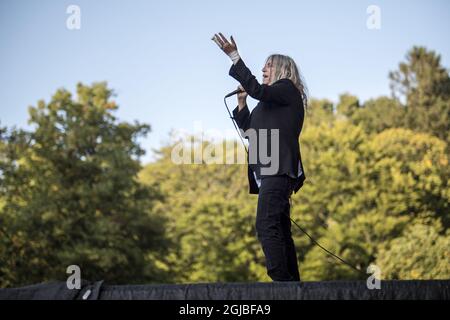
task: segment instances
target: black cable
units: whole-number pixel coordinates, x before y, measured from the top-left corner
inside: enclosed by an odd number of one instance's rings
[[[227,105],[226,100],[226,96],[224,99],[224,102],[230,117],[231,118],[235,128],[238,133],[238,134],[247,153],[248,155],[248,151],[243,140],[240,132],[236,125],[235,120],[230,111]]]
[[[348,266],[362,274],[366,275],[366,273],[349,263],[340,257],[331,252],[320,244],[293,220],[290,215],[291,210],[292,206],[291,195],[289,197],[290,206],[289,213],[289,217],[292,222],[309,238],[312,242],[323,250],[330,255],[339,260],[344,264]]]
[[[319,243],[302,228],[291,218],[290,214],[292,205],[291,196],[290,194],[289,196],[290,207],[289,212],[289,219],[308,237],[312,242],[323,250],[327,253],[340,261],[344,264],[350,267],[360,273],[365,275],[366,277],[366,273],[359,269],[354,266],[330,251],[324,247]],[[244,147],[248,155],[248,151],[240,133],[235,123],[235,119],[232,115],[227,105],[226,101],[226,97],[225,96],[224,101],[225,105],[235,128],[238,133]]]

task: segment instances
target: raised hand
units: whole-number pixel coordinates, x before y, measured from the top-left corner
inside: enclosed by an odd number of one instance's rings
[[[216,42],[216,43],[222,51],[228,55],[234,51],[237,51],[237,46],[232,36],[230,37],[231,41],[231,43],[229,42],[223,34],[219,32],[219,35],[215,34],[214,35],[212,38],[212,40]]]

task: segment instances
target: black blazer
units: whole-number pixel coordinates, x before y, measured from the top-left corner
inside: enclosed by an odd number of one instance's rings
[[[244,132],[251,127],[259,133],[259,129],[267,129],[267,148],[270,154],[270,141],[271,129],[279,129],[279,167],[277,172],[269,175],[276,175],[287,174],[297,179],[294,188],[295,193],[302,187],[306,177],[301,158],[299,142],[299,137],[303,126],[304,116],[304,110],[302,97],[300,92],[290,79],[281,79],[275,82],[271,85],[259,84],[255,77],[244,63],[241,58],[236,64],[232,65],[228,74],[238,81],[252,98],[259,100],[258,104],[250,113],[247,105],[240,112],[237,106],[233,111],[233,117],[238,125]],[[260,160],[258,149],[258,143],[252,143],[249,138],[249,153],[255,152],[258,156],[255,164],[249,163],[248,168],[249,194],[259,194],[259,189],[253,174],[253,170],[259,179],[268,174],[261,174],[261,168],[270,166],[270,163],[266,165]],[[243,135],[244,138],[248,139],[248,135]],[[250,156],[247,153],[247,162]],[[273,158],[276,155],[268,155]],[[299,169],[301,169],[301,173],[299,176]]]

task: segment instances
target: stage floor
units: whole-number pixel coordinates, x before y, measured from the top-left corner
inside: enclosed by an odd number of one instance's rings
[[[0,289],[0,300],[45,300],[49,299],[64,300],[189,300],[375,300],[399,300],[450,299],[450,280],[403,280],[401,281],[380,281],[380,289],[368,289],[366,281],[334,281],[312,282],[282,282],[260,283],[208,283],[173,285],[162,284],[158,285],[109,285],[102,281],[91,282],[83,281],[80,289],[68,289],[65,282],[56,282],[39,284],[17,288]]]

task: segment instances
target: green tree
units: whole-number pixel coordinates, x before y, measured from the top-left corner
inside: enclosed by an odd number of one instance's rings
[[[325,125],[316,129],[310,128],[303,137],[305,156],[308,161],[309,176],[315,183],[305,185],[300,194],[295,196],[293,215],[321,244],[362,270],[375,261],[380,245],[402,236],[404,228],[413,222],[415,218],[426,216],[432,219],[445,221],[444,226],[448,228],[450,195],[448,191],[448,182],[450,177],[448,169],[448,157],[445,151],[446,143],[435,137],[402,129],[391,129],[372,136],[366,136],[361,128],[352,126],[339,120],[331,129]],[[301,268],[304,279],[313,280],[349,279],[362,277],[357,273],[329,256],[319,248],[296,240],[301,254]]]
[[[408,105],[414,104],[421,105],[427,105],[427,103],[438,98],[448,99],[450,96],[450,79],[448,70],[441,65],[441,56],[434,51],[428,50],[424,47],[415,46],[406,54],[406,62],[400,62],[398,70],[389,72],[389,77],[391,81],[390,85],[393,95],[398,98],[405,97]]]
[[[58,90],[49,103],[39,101],[37,107],[29,107],[30,123],[35,129],[31,131],[17,130],[3,131],[0,152],[0,190],[3,203],[0,213],[0,275],[0,286],[15,286],[55,279],[65,279],[67,265],[80,265],[82,278],[95,280],[104,279],[113,283],[135,283],[153,281],[164,281],[164,272],[158,265],[158,259],[164,252],[167,243],[164,237],[164,220],[152,213],[155,200],[163,198],[155,186],[141,186],[135,177],[141,168],[138,157],[144,154],[136,139],[148,133],[150,126],[137,123],[118,122],[112,112],[118,108],[111,98],[113,94],[104,83],[96,83],[91,86],[77,85],[77,100],[72,99],[70,92],[63,89]]]
[[[418,131],[426,132],[435,135],[450,144],[450,78],[448,70],[441,65],[441,57],[433,51],[429,51],[423,47],[414,47],[407,53],[406,62],[400,62],[398,69],[389,73],[389,77],[391,81],[391,87],[393,96],[404,101],[406,110],[405,119],[405,124],[407,128]]]
[[[357,97],[347,93],[343,94],[340,94],[339,101],[336,107],[337,111],[337,114],[346,116],[347,118],[351,118],[356,111],[360,108],[360,104],[358,99]]]
[[[351,123],[358,125],[361,125],[368,134],[377,134],[387,129],[403,127],[407,127],[405,123],[405,107],[401,105],[398,100],[386,97],[380,97],[378,98],[369,100],[364,103],[361,107],[351,114],[350,119]]]
[[[421,216],[434,220],[448,221],[449,187],[448,157],[445,152],[445,142],[433,136],[400,128],[384,130],[377,134],[367,134],[361,126],[353,125],[345,120],[326,120],[316,125],[309,126],[301,135],[301,146],[307,180],[301,191],[293,196],[292,218],[330,250],[364,271],[369,264],[375,262],[381,246],[403,236],[405,228]],[[152,184],[160,180],[161,191],[169,196],[155,206],[156,211],[168,219],[167,235],[173,245],[164,261],[166,268],[173,276],[172,282],[234,281],[268,281],[265,271],[263,255],[255,236],[254,223],[257,197],[248,194],[246,166],[207,164],[203,160],[195,164],[174,164],[171,154],[177,143],[161,147],[159,160],[146,166],[139,176],[142,182]],[[361,279],[365,277],[335,260],[310,242],[302,232],[293,226],[292,230],[299,257],[302,280]],[[196,146],[205,152],[208,148],[205,142]],[[194,162],[193,151],[187,160]],[[229,151],[224,145],[221,150]]]
[[[158,160],[141,168],[139,161],[142,151],[135,140],[148,132],[149,127],[141,124],[118,123],[112,112],[117,108],[111,99],[112,93],[103,83],[90,87],[78,85],[78,99],[74,102],[67,91],[59,90],[49,103],[39,102],[38,107],[30,109],[31,121],[35,128],[32,132],[0,129],[0,285],[9,286],[65,277],[65,267],[70,264],[80,264],[85,278],[131,283],[149,282],[268,281],[262,251],[254,228],[257,196],[248,194],[247,165],[228,161],[238,152],[238,159],[246,159],[240,141],[216,143],[191,137],[194,145],[185,158],[189,163],[177,164],[175,151],[182,141],[174,141],[157,150]],[[440,57],[431,51],[416,47],[408,53],[407,58],[390,76],[394,97],[378,97],[362,103],[353,95],[343,93],[335,107],[329,100],[311,99],[300,140],[301,151],[307,178],[302,189],[292,197],[292,218],[323,245],[363,271],[371,262],[381,266],[382,278],[397,279],[426,278],[448,278],[450,212],[449,117],[448,71],[440,65]],[[302,280],[361,279],[365,277],[327,255],[293,225],[292,231],[299,258]],[[204,155],[214,155],[224,165],[205,160]]]
[[[158,150],[159,158],[156,162],[146,165],[140,175],[140,180],[145,184],[153,184],[159,181],[162,193],[167,194],[166,198],[155,205],[157,212],[167,218],[167,236],[173,244],[168,255],[164,258],[166,268],[172,276],[171,282],[236,282],[270,280],[266,274],[263,254],[257,239],[254,225],[257,197],[248,195],[247,176],[247,166],[241,164],[206,164],[204,160],[207,154],[215,155],[223,163],[233,155],[246,153],[240,145],[236,145],[239,141],[220,143],[205,140],[199,143],[198,137],[190,137],[196,142],[188,158],[188,163],[176,164],[173,160],[172,152],[180,143],[185,145],[188,150],[191,148],[185,136],[184,141],[180,140],[167,145]],[[203,154],[203,159],[195,163],[194,153]],[[219,152],[211,152],[211,146]]]
[[[326,123],[330,124],[335,120],[334,111],[334,105],[330,100],[326,99],[313,99],[315,98],[309,100],[309,106],[305,114],[304,127],[305,130],[309,126],[314,126],[322,123]]]
[[[433,220],[425,222],[419,220],[405,229],[401,237],[396,238],[389,242],[381,244],[377,256],[376,264],[380,267],[382,273],[382,277],[386,279],[448,279],[450,276],[450,231],[444,232],[442,227],[437,220]]]

